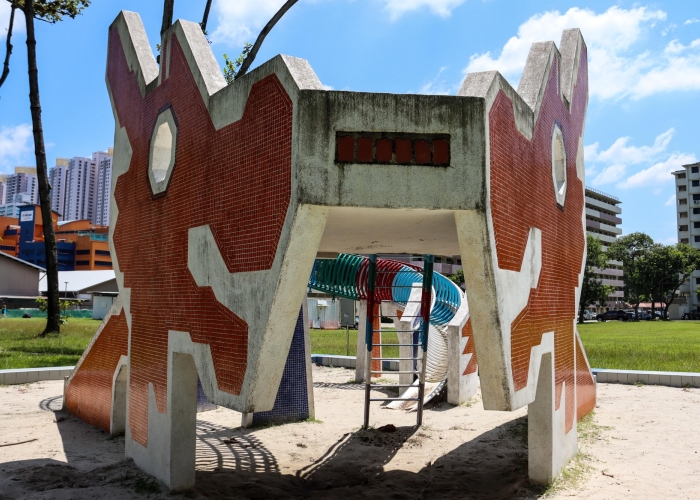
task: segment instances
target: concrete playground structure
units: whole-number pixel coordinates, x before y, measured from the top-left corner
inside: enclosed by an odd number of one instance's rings
[[[122,11],[110,28],[106,79],[116,121],[110,243],[120,296],[65,386],[65,406],[73,414],[112,433],[125,432],[126,455],[175,491],[194,485],[195,439],[198,377],[208,401],[251,415],[274,411],[292,346],[302,353],[297,332],[308,282],[317,257],[334,257],[343,252],[358,254],[392,253],[462,255],[469,312],[459,334],[473,339],[485,409],[511,411],[529,404],[529,476],[534,482],[550,482],[577,450],[576,422],[595,406],[595,384],[574,323],[585,256],[583,135],[588,93],[586,48],[579,30],[565,30],[559,49],[552,41],[533,45],[517,92],[496,71],[468,75],[457,97],[326,91],[306,60],[278,55],[228,86],[198,24],[180,20],[163,34],[158,66],[138,14]],[[311,389],[310,372],[291,371],[286,381],[308,374],[299,384]],[[291,398],[296,402],[313,399],[309,390]]]

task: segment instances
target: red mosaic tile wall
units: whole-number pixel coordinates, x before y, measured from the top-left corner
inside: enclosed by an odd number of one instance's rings
[[[593,377],[585,357],[582,345],[577,333],[575,342],[576,346],[576,385],[577,409],[578,421],[585,416],[585,415],[594,410],[596,403],[596,392]]]
[[[464,375],[468,375],[476,372],[478,368],[477,358],[476,356],[475,345],[473,337],[473,333],[471,319],[468,319],[465,325],[462,330],[462,337],[468,337],[467,343],[464,350],[462,354],[464,355],[473,354],[463,374]]]
[[[129,423],[133,439],[148,446],[148,384],[153,383],[158,411],[166,412],[167,342],[169,330],[189,332],[194,342],[210,345],[219,389],[234,394],[239,394],[247,364],[248,325],[217,301],[211,289],[198,287],[188,270],[188,228],[209,225],[230,273],[269,269],[273,261],[291,196],[292,101],[275,75],[268,76],[252,86],[242,119],[219,130],[215,130],[176,37],[171,37],[170,77],[146,97],[142,99],[134,74],[129,71],[117,30],[110,32],[107,76],[120,125],[125,127],[133,152],[129,170],[118,179],[114,193],[119,215],[114,231],[114,244],[126,287],[131,288],[131,333]],[[149,145],[157,115],[169,106],[178,124],[176,162],[166,194],[153,198],[148,178]],[[161,58],[169,54],[165,46]]]
[[[113,377],[121,356],[128,353],[128,327],[125,314],[122,309],[118,315],[112,315],[103,327],[79,368],[73,377],[65,392],[65,406],[70,413],[87,422],[100,428],[106,432],[110,432]]]
[[[526,386],[531,348],[541,343],[542,333],[554,331],[556,401],[558,406],[563,382],[568,389],[574,387],[574,324],[576,312],[575,290],[584,254],[585,236],[582,223],[584,188],[576,173],[576,157],[585,117],[587,97],[587,56],[584,46],[570,113],[558,93],[560,75],[558,61],[553,64],[531,142],[516,130],[512,101],[501,90],[490,111],[491,212],[494,226],[498,264],[501,269],[520,271],[530,227],[536,227],[542,230],[542,266],[538,288],[531,291],[527,306],[512,324],[511,343],[512,373],[516,391]],[[566,149],[567,189],[564,208],[557,205],[552,179],[552,136],[555,123],[561,128]],[[574,420],[574,391],[566,390],[566,431],[570,431]]]

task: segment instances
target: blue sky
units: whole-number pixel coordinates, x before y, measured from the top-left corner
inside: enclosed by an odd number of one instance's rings
[[[620,1],[406,0],[300,0],[268,36],[256,62],[284,53],[308,59],[324,84],[334,89],[402,93],[456,93],[466,72],[497,69],[516,87],[532,41],[554,40],[558,45],[563,28],[580,27],[589,48],[590,99],[585,139],[587,184],[616,196],[623,200],[623,232],[644,231],[664,244],[676,242],[674,183],[670,172],[699,159],[697,115],[700,105],[700,17],[694,1],[635,2]],[[112,145],[114,122],[104,82],[107,28],[121,9],[140,12],[155,51],[161,20],[162,1],[96,0],[83,16],[52,26],[37,22],[39,66],[45,135],[50,165],[56,157],[84,156]],[[0,91],[0,173],[10,172],[15,165],[34,165],[29,112],[25,41],[22,19],[15,35],[11,74]],[[284,0],[215,0],[209,24],[212,49],[220,62],[224,53],[236,57],[244,41],[251,41]],[[175,17],[200,22],[205,1],[176,0]],[[9,4],[0,0],[0,29],[5,30],[9,14]]]

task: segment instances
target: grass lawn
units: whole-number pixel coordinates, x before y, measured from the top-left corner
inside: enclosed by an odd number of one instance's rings
[[[700,372],[700,321],[673,321],[669,322],[655,321],[626,322],[618,321],[610,321],[603,323],[587,323],[578,327],[590,363],[593,368],[688,372]]]
[[[347,344],[346,343],[346,332],[344,329],[340,330],[327,330],[313,329],[310,331],[311,347],[311,352],[314,354],[346,355]],[[357,337],[358,331],[350,329],[349,332],[350,343],[349,348],[349,356],[356,356],[357,346]],[[394,330],[383,330],[382,335],[382,341],[385,343],[398,343],[398,337]],[[383,350],[383,357],[398,357],[398,347],[385,347]]]
[[[70,318],[67,323],[61,326],[61,334],[38,339],[37,335],[44,329],[46,322],[46,318],[33,318],[29,319],[0,319],[0,369],[45,367],[50,366],[71,366],[76,364],[88,344],[94,335],[101,322],[98,320]]]
[[[597,368],[661,371],[700,372],[700,321],[646,322],[629,322],[612,321],[604,323],[591,323],[578,326],[591,366]],[[26,319],[0,319],[0,369],[74,365],[93,336],[101,321],[96,320],[71,318],[67,324],[62,326],[62,333],[41,339],[37,337],[45,325],[45,318]],[[311,330],[311,351],[315,354],[346,355],[346,330]],[[350,330],[350,356],[356,356],[357,330]],[[387,343],[398,343],[397,336],[393,330],[383,331],[383,341]],[[384,357],[398,356],[398,348],[384,348]]]

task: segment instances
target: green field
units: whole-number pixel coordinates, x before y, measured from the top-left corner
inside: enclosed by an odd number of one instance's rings
[[[46,325],[46,318],[34,318],[30,319],[0,319],[0,369],[21,368],[31,368],[51,366],[72,366],[78,361],[83,351],[94,335],[100,323],[99,320],[70,318],[67,323],[61,326],[62,331],[61,335],[50,335],[44,338],[37,337]]]
[[[578,327],[592,367],[599,368],[664,371],[700,372],[700,321],[648,322],[629,322],[612,321],[605,323],[590,323]],[[74,365],[101,322],[88,319],[70,319],[68,323],[62,326],[62,333],[41,339],[37,337],[45,325],[45,319],[34,318],[30,319],[0,319],[0,369]],[[346,330],[311,330],[311,351],[315,354],[346,355]],[[356,356],[357,330],[350,330],[349,355]],[[389,329],[383,332],[383,341],[387,343],[397,343],[397,334]],[[398,348],[385,348],[384,357],[398,357]]]
[[[700,372],[700,321],[634,322],[611,321],[603,323],[587,323],[578,327],[591,367],[596,368],[660,371]]]
[[[322,354],[345,355],[347,351],[346,334],[346,330],[314,330],[310,331],[311,343],[311,352],[315,354]],[[356,356],[357,346],[357,330],[349,330],[349,356]],[[382,339],[383,343],[398,343],[398,335],[392,330],[384,330],[382,334]],[[385,347],[383,350],[383,357],[398,357],[398,347]]]

